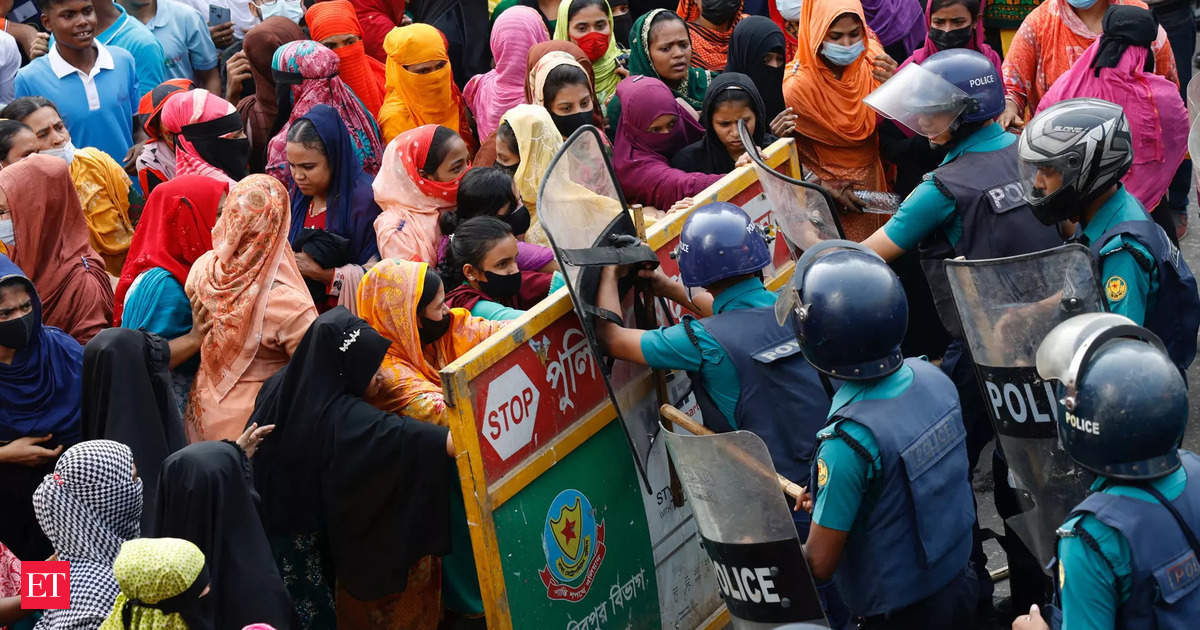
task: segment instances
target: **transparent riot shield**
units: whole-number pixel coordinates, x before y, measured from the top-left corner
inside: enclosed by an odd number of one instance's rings
[[[1195,124],[1197,117],[1200,116],[1200,73],[1192,77],[1187,86],[1186,94],[1187,98],[1186,106],[1189,116],[1189,120],[1191,124]]]
[[[1074,464],[1059,444],[1057,430],[1058,405],[1053,384],[1038,377],[1035,355],[1044,337],[1056,325],[1077,314],[1103,311],[1103,304],[1090,250],[1077,243],[1043,251],[1000,259],[946,261],[946,273],[969,348],[975,363],[984,401],[1009,468],[1010,481],[1017,494],[1021,512],[1005,521],[1046,568],[1056,553],[1056,531],[1070,510],[1086,496],[1093,475]]]
[[[787,239],[794,260],[804,251],[819,241],[845,238],[832,198],[823,187],[790,177],[773,169],[766,164],[753,141],[744,121],[739,121],[739,133],[760,182],[765,195],[772,208],[771,212],[772,220]]]
[[[753,433],[744,431],[698,436],[663,431],[668,449],[696,519],[703,546],[713,564],[720,593],[733,619],[733,628],[757,630],[780,627],[799,622],[808,622],[817,627],[828,627],[792,518],[789,506],[780,488],[766,445]]]
[[[659,429],[658,407],[663,401],[658,401],[650,368],[632,363],[608,358],[596,336],[597,318],[611,318],[621,314],[609,314],[596,306],[596,295],[603,266],[611,265],[631,265],[658,266],[658,260],[653,251],[640,241],[597,129],[589,125],[578,129],[561,147],[545,173],[539,189],[538,218],[550,241],[590,347],[600,367],[609,393],[626,433],[639,472],[647,491],[651,491],[645,465]],[[670,385],[671,393],[686,389],[686,376],[677,374]],[[634,284],[628,278],[621,283],[621,296],[626,299]],[[650,319],[649,327],[657,324],[658,314],[649,312],[640,319]]]

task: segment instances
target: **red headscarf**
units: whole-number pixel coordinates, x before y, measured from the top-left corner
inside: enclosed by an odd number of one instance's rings
[[[228,183],[204,176],[185,175],[160,184],[150,193],[134,236],[115,293],[113,324],[120,327],[125,296],[133,282],[142,272],[155,267],[161,267],[170,273],[181,285],[185,284],[192,265],[202,254],[212,249],[211,233],[216,221],[220,198],[228,189]]]
[[[384,63],[367,55],[363,41],[364,34],[353,5],[347,0],[326,0],[315,4],[306,11],[305,20],[313,40],[320,41],[332,36],[350,34],[357,36],[360,41],[333,50],[340,57],[339,76],[362,101],[371,116],[377,116],[384,97],[386,76]]]

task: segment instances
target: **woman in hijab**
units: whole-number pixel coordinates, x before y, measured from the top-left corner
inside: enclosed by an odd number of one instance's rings
[[[862,5],[867,25],[876,36],[887,54],[893,59],[903,59],[922,46],[927,34],[927,19],[916,0],[863,0]]]
[[[1066,73],[1059,77],[1039,102],[1038,112],[1062,100],[1085,97],[1098,98],[1119,105],[1124,111],[1132,136],[1133,164],[1121,181],[1149,212],[1159,205],[1186,153],[1189,119],[1176,85],[1147,69],[1155,62],[1148,52],[1157,32],[1155,18],[1149,10],[1132,6],[1112,6],[1104,16],[1104,33],[1084,53]]]
[[[180,538],[195,544],[205,556],[211,586],[207,606],[211,610],[214,629],[241,628],[251,623],[265,622],[281,630],[304,627],[333,627],[294,623],[295,612],[274,560],[259,515],[249,458],[243,448],[234,442],[215,440],[193,444],[173,453],[163,462],[158,487],[154,537]]]
[[[12,223],[14,241],[8,245],[8,253],[19,268],[31,270],[31,279],[41,299],[43,323],[60,328],[83,345],[111,322],[113,300],[111,284],[103,262],[89,243],[89,233],[67,165],[63,160],[45,155],[32,155],[0,171],[0,219],[7,212]]]
[[[468,220],[456,227],[454,237],[448,244],[446,254],[439,266],[439,274],[450,289],[445,296],[449,306],[468,309],[473,316],[495,321],[515,319],[533,307],[563,283],[553,281],[553,274],[536,271],[522,271],[517,262],[519,241],[514,237],[512,227],[500,217],[480,216]]]
[[[290,230],[290,208],[287,192],[278,181],[264,175],[251,175],[230,190],[226,204],[212,231],[213,250],[200,256],[193,266],[184,286],[190,302],[204,305],[195,324],[212,326],[201,342],[201,362],[191,393],[185,419],[190,441],[232,439],[240,434],[254,406],[254,399],[264,380],[284,365],[317,314],[286,237]]]
[[[704,137],[678,151],[671,160],[671,167],[682,171],[723,175],[733,170],[738,159],[748,150],[742,143],[738,127],[739,121],[745,120],[757,149],[763,149],[776,138],[768,132],[763,102],[752,80],[744,74],[727,72],[715,78],[710,86],[701,115],[701,122],[705,128]]]
[[[595,90],[600,104],[606,104],[614,96],[617,84],[621,78],[617,71],[617,58],[625,52],[619,48],[614,32],[611,8],[606,0],[564,0],[560,3],[553,39],[575,43],[584,53],[591,62]]]
[[[691,37],[684,20],[674,13],[663,9],[655,9],[641,16],[634,22],[630,41],[629,70],[630,76],[643,76],[657,78],[667,86],[675,97],[682,99],[694,111],[690,112],[693,120],[698,116],[712,73],[693,66],[692,58],[693,54]],[[606,105],[606,117],[610,137],[615,137],[619,127],[622,105],[619,95],[615,95]]]
[[[748,76],[761,95],[765,109],[765,120],[774,120],[786,107],[783,97],[782,86],[786,56],[786,47],[784,35],[780,28],[769,19],[761,16],[748,16],[735,27],[729,43],[728,62],[724,71],[740,73]]]
[[[797,147],[803,164],[833,194],[847,211],[861,207],[862,203],[849,193],[849,189],[886,190],[887,184],[879,151],[875,112],[863,103],[863,98],[889,77],[896,65],[885,54],[874,34],[867,28],[859,0],[829,0],[822,2],[807,2],[803,4],[799,45],[794,62],[789,64],[783,83],[785,102],[796,114]],[[861,240],[883,224],[882,215],[844,214],[842,220],[848,238]]]
[[[347,0],[326,0],[312,5],[306,12],[305,21],[310,31],[310,37],[333,51],[340,59],[338,75],[362,102],[371,119],[378,115],[384,96],[386,76],[384,62],[367,55],[363,42],[363,31],[356,15],[354,5]]]
[[[459,225],[474,217],[485,216],[497,217],[509,225],[512,233],[517,239],[516,265],[523,271],[541,271],[549,273],[558,269],[553,250],[548,247],[528,242],[524,239],[531,226],[531,216],[529,210],[522,205],[514,192],[516,187],[512,178],[507,171],[494,167],[474,167],[466,172],[459,185],[458,206],[455,210],[443,213],[439,221],[440,228],[445,236],[439,249],[439,261],[445,260],[449,238],[456,230]]]
[[[562,0],[501,0],[496,2],[490,17],[493,28],[499,17],[509,9],[518,6],[524,6],[536,10],[548,32],[553,34],[556,25],[558,12]]]
[[[380,258],[373,223],[381,212],[373,197],[372,178],[364,172],[354,152],[350,136],[336,110],[326,105],[317,105],[292,125],[288,135],[287,160],[292,176],[290,240],[296,253],[297,264],[321,311],[333,305],[344,305],[353,312],[357,284],[364,272],[363,265]]]
[[[284,44],[305,38],[305,34],[295,22],[285,17],[276,16],[267,18],[247,32],[243,45],[243,52],[249,64],[251,77],[255,86],[255,93],[240,100],[237,105],[237,111],[242,116],[245,132],[250,144],[250,172],[262,173],[266,167],[269,141],[280,131],[275,126],[278,111],[275,82],[272,71],[272,62],[275,52]]]
[[[104,261],[106,270],[113,275],[117,274],[127,252],[134,229],[130,217],[139,214],[142,203],[142,198],[121,166],[105,152],[95,147],[76,148],[55,104],[43,96],[17,98],[0,112],[0,116],[19,121],[32,128],[40,144],[39,152],[60,158],[68,164],[71,178],[88,227],[90,243]]]
[[[592,105],[590,123],[601,130],[605,129],[604,106],[597,96],[592,63],[577,45],[569,41],[552,40],[537,45],[530,49],[526,64],[525,95],[525,102],[534,105],[541,105],[552,112],[561,115],[573,115],[578,112],[567,111],[572,100],[569,94],[559,94],[567,84],[579,85],[568,80],[556,80],[556,85],[549,85],[550,73],[562,65],[571,65],[561,53],[566,53],[584,72],[587,79],[586,86],[591,97]],[[548,88],[551,93],[547,105],[547,94]],[[587,109],[577,105],[578,111]],[[570,135],[564,133],[564,139]]]
[[[504,159],[510,162],[506,164],[497,163],[500,167],[512,173],[521,200],[531,217],[531,224],[526,234],[527,242],[549,247],[549,241],[537,217],[538,190],[547,169],[563,143],[563,138],[551,115],[545,108],[534,105],[519,105],[504,115],[501,126],[508,129],[499,134],[498,149],[503,146]],[[510,134],[515,141],[516,153],[512,153],[507,141]]]
[[[731,36],[734,29],[746,15],[743,11],[743,0],[680,0],[675,12],[686,21],[694,48],[693,61],[696,67],[713,72],[721,72],[725,68]]]
[[[175,135],[176,176],[196,174],[231,184],[247,175],[249,145],[244,133],[241,117],[231,103],[203,89],[172,95],[163,107],[162,118],[164,130]]]
[[[662,81],[644,76],[633,76],[621,82],[617,96],[626,104],[614,142],[613,163],[617,178],[629,202],[645,204],[665,211],[679,200],[697,194],[721,178],[722,174],[690,173],[671,167],[669,162],[676,152],[704,137],[704,129],[678,101]]]
[[[59,459],[52,474],[47,474],[33,495],[33,505],[38,521],[52,544],[58,560],[70,562],[70,607],[65,609],[46,609],[34,630],[68,628],[97,628],[112,609],[119,592],[112,566],[124,542],[139,537],[143,502],[142,481],[137,477],[133,456],[129,447],[111,440],[89,440],[67,449]]]
[[[382,154],[378,125],[363,104],[338,76],[339,58],[334,52],[314,41],[302,40],[283,45],[276,53],[272,63],[275,79],[282,86],[292,86],[290,90],[281,90],[277,99],[289,99],[287,104],[279,102],[279,119],[283,120],[286,112],[286,121],[269,143],[267,172],[287,185],[290,179],[286,156],[287,132],[292,122],[308,113],[315,105],[326,104],[334,108],[350,134],[355,154],[365,172],[372,175],[378,172]]]
[[[400,135],[388,145],[380,173],[373,183],[375,199],[382,211],[373,224],[381,257],[436,263],[437,248],[442,238],[439,222],[439,215],[457,206],[457,190],[460,179],[470,167],[469,152],[461,137],[446,127],[424,125]]]
[[[465,102],[453,80],[453,75],[443,35],[429,24],[413,24],[391,30],[384,43],[387,54],[387,92],[379,116],[384,142],[389,143],[401,134],[425,125],[438,125],[457,131],[473,152],[477,145]]]
[[[174,150],[174,137],[164,130],[161,119],[161,112],[167,100],[171,95],[196,89],[196,85],[190,79],[171,79],[161,84],[143,96],[139,104],[138,114],[147,138],[136,162],[139,184],[147,198],[156,186],[175,177],[176,166]]]
[[[124,542],[113,564],[113,573],[120,590],[111,612],[98,630],[210,630],[214,628],[211,610],[211,582],[204,555],[196,545],[186,540],[175,538],[142,538]]]
[[[800,17],[802,5],[802,0],[775,0],[769,3],[769,17],[783,32],[785,40],[785,60],[793,59],[796,51]]]
[[[44,558],[52,552],[35,519],[30,497],[44,475],[48,473],[64,447],[80,441],[83,348],[63,331],[43,324],[41,302],[33,284],[17,266],[0,254],[0,401],[0,442],[6,443],[0,450],[0,504],[5,506],[5,517],[0,519],[0,538],[21,558]]]
[[[978,51],[985,55],[1000,71],[1002,64],[1001,56],[986,43],[984,33],[983,4],[982,0],[929,0],[926,8],[929,24],[929,28],[922,47],[916,50],[899,66],[898,70],[910,63],[922,63],[930,56],[942,50],[954,48],[965,48]]]
[[[144,489],[142,528],[151,530],[160,468],[163,460],[171,453],[187,445],[182,416],[173,391],[169,368],[172,351],[166,340],[151,332],[113,327],[103,331],[85,347],[83,361],[83,439],[107,439],[129,446]]]
[[[341,308],[334,308],[315,319],[288,365],[271,377],[259,393],[252,423],[276,426],[254,457],[255,484],[264,501],[265,528],[274,543],[285,582],[295,602],[328,600],[332,591],[330,581],[307,582],[286,568],[290,566],[330,566],[337,577],[339,627],[359,627],[353,622],[373,609],[387,621],[377,620],[374,627],[413,628],[435,625],[440,611],[437,601],[423,601],[421,559],[448,551],[448,504],[451,462],[446,455],[450,442],[448,428],[384,412],[362,400],[377,385],[377,372],[391,343],[360,319]],[[313,450],[312,444],[323,444],[327,447]]]
[[[495,63],[495,69],[472,78],[466,85],[463,95],[475,118],[479,137],[488,137],[494,132],[502,115],[513,107],[524,102],[525,70],[529,51],[535,45],[548,40],[548,34],[538,12],[528,7],[518,6],[498,18],[491,32],[491,47]]]
[[[443,34],[456,86],[463,87],[471,77],[489,71],[492,61],[488,47],[489,16],[487,3],[461,0],[408,0],[406,11],[411,17],[413,23],[426,24]]]

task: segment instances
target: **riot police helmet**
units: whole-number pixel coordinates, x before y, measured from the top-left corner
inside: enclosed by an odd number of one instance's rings
[[[961,125],[991,121],[1004,110],[1004,93],[1003,82],[993,63],[978,51],[956,48],[935,53],[920,64],[912,63],[906,66],[864,99],[865,103],[883,115],[898,122],[918,134],[932,139],[948,131],[957,131]]]
[[[907,327],[908,308],[904,289],[895,273],[876,253],[858,243],[841,240],[828,240],[808,249],[796,264],[791,282],[782,292],[776,304],[776,317],[781,326],[791,321],[802,352],[810,364],[819,371],[832,377],[847,380],[869,380],[888,375],[899,368],[903,360],[900,347]]]
[[[688,287],[705,287],[725,279],[758,272],[772,261],[765,234],[738,205],[726,202],[712,202],[696,208],[687,218],[682,229],[678,246],[672,255],[677,261],[680,270],[681,282]]]
[[[1036,363],[1039,377],[1055,382],[1059,399],[1057,425],[1060,442],[1068,454],[1082,467],[1109,478],[1133,481],[1155,479],[1169,474],[1182,464],[1177,451],[1188,420],[1188,400],[1185,380],[1156,335],[1121,315],[1110,313],[1089,313],[1068,319],[1051,330],[1037,350]]]

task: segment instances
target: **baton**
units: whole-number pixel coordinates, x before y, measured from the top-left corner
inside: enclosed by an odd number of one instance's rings
[[[806,492],[805,488],[781,475],[767,470],[762,463],[745,452],[739,449],[731,449],[731,454],[743,464],[752,470],[765,476],[774,476],[784,493],[793,500],[797,500]],[[669,421],[684,428],[689,432],[698,436],[713,435],[715,432],[694,421],[687,415],[671,405],[665,404],[660,407],[660,414]]]

